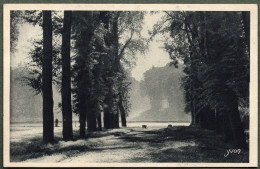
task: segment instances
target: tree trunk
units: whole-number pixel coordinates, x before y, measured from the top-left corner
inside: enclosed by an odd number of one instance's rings
[[[242,12],[242,16],[244,27],[245,36],[246,46],[247,44],[249,55],[250,53],[250,12],[248,11],[244,11]]]
[[[237,98],[234,93],[235,92],[230,92],[228,95],[229,100],[228,105],[229,103],[228,118],[229,120],[232,133],[234,142],[238,148],[246,148],[247,146],[245,137],[244,132],[244,131],[241,120],[238,108],[238,102]]]
[[[119,115],[117,111],[114,115],[113,113],[113,128],[119,128]]]
[[[77,60],[79,72],[78,79],[78,89],[79,101],[80,127],[80,137],[85,137],[86,118],[89,110],[89,101],[91,94],[90,95],[91,85],[91,81],[89,73],[89,67],[88,63],[89,59],[89,55],[91,51],[90,45],[91,39],[94,34],[93,31],[94,33],[93,27],[89,25],[86,21],[90,21],[92,16],[92,13],[88,11],[84,12],[83,13],[80,17],[83,17],[82,22],[83,26],[80,27],[80,33],[77,40],[76,39],[76,43],[78,50],[78,60]]]
[[[208,107],[207,107],[205,112],[206,116],[206,127],[204,128],[211,130],[215,130],[215,115],[213,110]]]
[[[223,134],[224,133],[223,130],[223,125],[224,125],[222,121],[223,121],[222,118],[223,120],[223,115],[220,115],[220,112],[217,112],[216,115],[216,127],[215,128],[216,134]]]
[[[196,117],[193,107],[193,102],[191,99],[191,125],[195,125],[196,121],[195,119]]]
[[[201,110],[199,114],[200,118],[200,119],[199,123],[201,128],[206,128],[206,124],[204,123],[206,123],[204,110],[202,110],[202,112]]]
[[[228,113],[226,112],[224,112],[223,119],[223,123],[222,123],[224,126],[223,125],[225,137],[225,141],[232,141],[233,138],[231,129],[229,120],[228,119]]]
[[[97,117],[98,130],[101,131],[102,129],[102,124],[101,115],[100,113]]]
[[[70,61],[70,44],[71,26],[71,22],[72,12],[70,11],[64,11],[64,22],[63,26],[62,45],[62,87],[61,91],[62,95],[62,105],[63,125],[63,139],[66,140],[71,140],[73,139],[72,120],[71,98],[71,82]]]
[[[88,132],[97,131],[97,127],[96,118],[95,116],[90,116],[92,117],[88,117],[87,120],[87,128]]]
[[[112,129],[114,125],[113,122],[113,98],[112,87],[110,86],[114,85],[110,83],[112,82],[107,82],[108,84],[107,83],[108,90],[109,90],[105,100],[106,107],[104,109],[104,128],[108,129]]]
[[[105,108],[104,109],[104,118],[103,116],[104,120],[103,118],[104,123],[104,127],[105,129],[109,129],[110,124],[108,123],[110,123],[109,118],[110,120],[109,111],[108,107],[107,107]]]
[[[122,127],[126,127],[127,126],[126,123],[126,119],[125,110],[123,106],[122,100],[122,96],[120,94],[119,107],[120,112],[121,120]]]
[[[191,106],[191,112],[192,120],[191,125],[197,125],[197,120],[195,107],[194,100],[193,98],[192,100],[191,103],[192,101]]]
[[[93,102],[92,104],[88,104],[87,109],[87,129],[89,132],[96,131],[97,129],[96,115],[96,111],[93,109],[95,109],[95,105],[93,105]],[[89,100],[91,99],[86,99]]]
[[[43,102],[43,141],[44,143],[48,143],[53,142],[54,138],[54,125],[53,106],[53,102],[52,81],[52,24],[51,11],[43,11],[43,53],[42,74],[42,86]]]
[[[85,111],[80,111],[79,119],[80,125],[80,138],[84,138],[85,136],[86,121],[86,116]]]

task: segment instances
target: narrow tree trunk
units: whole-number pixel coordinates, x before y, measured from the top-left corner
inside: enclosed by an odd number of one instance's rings
[[[42,82],[43,88],[42,86],[43,102],[43,141],[44,143],[48,143],[53,142],[54,138],[54,125],[53,106],[53,102],[52,81],[52,24],[51,11],[43,11],[43,53],[42,74]]]
[[[113,123],[113,128],[119,128],[119,115],[117,111],[114,115],[113,113],[113,119],[114,125]]]
[[[206,128],[206,123],[205,125],[206,122],[205,117],[206,119],[205,115],[206,116],[203,110],[199,113],[200,119],[200,123],[199,121],[200,125],[201,128]]]
[[[195,106],[194,99],[192,99],[191,109],[192,121],[191,125],[197,125],[196,111]]]
[[[125,110],[123,106],[122,100],[122,96],[120,94],[119,107],[120,112],[121,120],[122,127],[126,127],[127,126],[126,123],[126,119]]]
[[[98,130],[101,131],[102,129],[102,124],[101,115],[100,113],[97,117]]]
[[[64,14],[63,34],[62,37],[62,87],[61,91],[62,95],[62,105],[63,125],[63,139],[66,140],[71,140],[73,139],[72,120],[71,98],[71,82],[70,61],[70,44],[71,26],[71,22],[72,12],[70,11],[65,11]]]
[[[250,12],[248,11],[243,11],[242,13],[242,17],[244,26],[245,38],[246,44],[248,48],[248,52],[250,53]]]
[[[195,121],[196,116],[195,118],[195,113],[193,107],[193,102],[191,99],[191,124],[192,126],[195,125],[196,121],[195,123],[196,119]]]
[[[104,127],[105,129],[109,129],[110,124],[108,123],[110,123],[109,118],[110,120],[109,114],[109,110],[106,106],[106,108],[104,108],[104,118],[103,116],[104,120],[103,118],[104,123]]]

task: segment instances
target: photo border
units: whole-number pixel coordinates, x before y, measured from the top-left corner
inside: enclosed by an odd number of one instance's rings
[[[258,162],[258,147],[257,143],[258,135],[258,124],[256,119],[258,119],[258,75],[258,38],[254,35],[258,35],[258,15],[257,5],[251,4],[244,5],[238,4],[224,4],[226,5],[218,4],[175,4],[159,4],[161,8],[161,6],[166,7],[161,10],[166,10],[172,5],[178,6],[182,8],[177,10],[189,9],[191,8],[195,11],[201,10],[202,6],[208,9],[202,11],[212,11],[214,7],[218,6],[218,8],[213,11],[228,11],[232,8],[236,8],[235,11],[246,11],[250,8],[252,12],[250,16],[251,17],[250,28],[251,33],[250,38],[251,39],[250,46],[251,46],[250,53],[251,53],[250,60],[250,112],[256,112],[255,116],[250,114],[250,156],[249,154],[250,159],[249,163],[134,163],[136,164],[128,163],[85,163],[88,165],[87,167],[125,167],[224,167],[253,167],[257,166]],[[4,150],[9,156],[9,138],[10,131],[8,127],[9,119],[9,115],[8,110],[10,107],[10,100],[6,99],[5,98],[10,98],[10,59],[3,58],[4,67],[3,72],[4,76],[4,96],[4,119],[3,123],[6,129],[3,133],[5,137],[4,138]],[[149,7],[149,10],[158,10],[158,5],[158,4],[112,4],[98,4],[75,4],[77,5],[70,4],[68,5],[69,7],[62,8],[62,10],[76,10],[84,10],[78,7],[78,5],[84,6],[86,5],[89,10],[93,10],[92,6],[93,7],[99,6],[107,10],[108,10],[109,5],[111,10],[121,10],[126,5],[135,11],[144,9],[139,6],[144,6],[144,8]],[[38,10],[42,9],[55,10],[56,5],[59,7],[64,7],[64,4],[19,4],[16,9],[24,9],[28,10],[33,9]],[[6,14],[3,23],[5,23],[4,34],[4,42],[9,42],[10,36],[8,24],[10,28],[10,17]],[[5,167],[16,167],[20,166],[25,167],[39,167],[39,163],[24,163],[22,166],[20,162],[18,165],[9,162],[10,163],[6,163]],[[10,57],[10,47],[9,43],[4,43],[4,56]],[[63,167],[61,163],[51,163],[40,167]],[[17,6],[14,4],[4,4],[4,13],[8,12],[12,7]],[[67,167],[86,167],[85,164],[84,166],[80,165],[75,166],[75,164],[71,165],[67,163],[64,165]],[[252,128],[256,128],[256,132],[252,132]],[[252,152],[253,144],[256,151]],[[5,155],[4,158],[4,163],[7,160]],[[72,9],[73,6],[77,6],[77,8]],[[119,9],[115,9],[116,6]],[[100,8],[95,10],[101,10]],[[256,57],[252,57],[253,54]],[[8,130],[9,132],[5,132]]]

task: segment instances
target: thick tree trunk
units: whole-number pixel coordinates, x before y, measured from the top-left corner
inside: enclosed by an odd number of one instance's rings
[[[109,121],[110,117],[109,110],[107,106],[105,109],[104,107],[104,118],[103,116],[104,120],[103,118],[104,123],[104,127],[105,129],[109,129],[110,123],[109,125],[110,121],[110,119]]]
[[[62,37],[62,87],[61,91],[62,95],[62,105],[63,125],[63,139],[66,140],[71,140],[73,139],[72,120],[71,98],[71,82],[70,61],[70,44],[71,26],[71,22],[72,12],[70,11],[65,11],[64,14],[63,34]]]
[[[52,24],[51,11],[43,11],[43,53],[42,74],[42,82],[43,88],[42,86],[43,102],[43,141],[44,143],[48,143],[53,142],[54,138],[54,125],[53,106],[53,102],[52,81]]]
[[[112,111],[111,106],[107,105],[109,106],[105,108],[104,111],[104,128],[107,129],[112,129],[114,125],[113,122],[113,115]]]
[[[215,130],[215,115],[213,110],[208,107],[208,109],[207,107],[205,114],[206,112],[206,129]]]
[[[85,137],[86,118],[89,110],[89,105],[91,93],[90,92],[91,88],[91,84],[89,72],[89,67],[88,63],[89,55],[91,50],[90,45],[91,39],[94,34],[93,31],[94,33],[93,27],[91,26],[87,23],[84,22],[86,21],[90,21],[92,16],[92,13],[88,11],[84,12],[79,16],[84,18],[82,21],[84,26],[80,26],[80,35],[77,40],[76,43],[78,49],[78,53],[79,57],[77,63],[78,61],[79,68],[78,83],[79,87],[78,88],[79,101],[80,127],[80,135],[81,137]]]
[[[96,131],[97,131],[97,127],[96,118],[95,116],[90,116],[92,117],[88,117],[87,120],[87,129],[89,132]]]
[[[104,128],[109,129],[110,129],[114,128],[113,117],[113,108],[114,104],[113,103],[113,99],[112,86],[111,82],[108,82],[107,86],[109,91],[108,92],[108,93],[105,100],[106,107],[104,109]]]
[[[85,137],[86,118],[86,99],[85,88],[86,84],[85,83],[85,79],[83,71],[84,64],[82,65],[80,65],[79,68],[80,69],[78,75],[77,87],[78,101],[79,120],[80,124],[80,137],[83,138]],[[81,61],[80,63],[82,63]]]
[[[220,115],[220,112],[217,112],[216,115],[216,127],[215,128],[216,134],[223,134],[224,133],[223,126],[224,125],[223,122],[223,115]]]
[[[204,119],[206,119],[204,111],[202,111],[199,113],[200,119],[199,123],[201,128],[206,128],[206,120]]]
[[[96,131],[97,129],[96,113],[97,112],[93,109],[95,108],[94,106],[96,105],[88,104],[87,113],[87,129],[89,132]],[[88,100],[90,100],[89,98]]]
[[[238,108],[238,102],[237,98],[233,92],[230,92],[228,95],[229,100],[228,105],[229,103],[228,118],[229,120],[232,133],[234,142],[238,148],[246,148],[247,146],[245,137],[244,132],[244,131],[241,120]]]
[[[79,119],[80,125],[80,138],[84,138],[85,136],[86,121],[86,116],[85,111],[80,111]]]
[[[223,119],[223,125],[225,137],[225,141],[232,141],[233,139],[232,133],[229,120],[228,117],[228,113],[226,112],[224,112]]]

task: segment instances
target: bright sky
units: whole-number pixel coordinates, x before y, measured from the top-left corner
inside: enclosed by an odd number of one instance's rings
[[[158,36],[156,36],[156,37],[150,45],[149,50],[145,55],[138,54],[136,58],[137,58],[136,65],[132,70],[132,75],[136,80],[140,81],[143,77],[143,73],[148,70],[152,67],[162,67],[166,65],[166,64],[170,62],[169,56],[167,52],[166,52],[161,48],[163,44],[159,40],[162,38]],[[160,13],[152,14],[154,15],[147,14],[144,19],[144,25],[143,30],[142,32],[143,36],[148,36],[148,30],[152,30],[153,25],[160,19],[163,14],[162,12],[158,12]]]
[[[137,57],[136,65],[132,70],[132,75],[136,80],[140,81],[143,77],[143,73],[148,70],[153,66],[158,67],[162,67],[166,65],[166,64],[170,62],[169,56],[161,47],[163,42],[159,42],[160,38],[158,35],[150,44],[150,48],[148,52],[144,55],[140,54],[137,54],[136,59]],[[11,55],[11,66],[14,67],[28,63],[29,59],[28,58],[28,53],[33,49],[32,40],[36,38],[41,38],[42,34],[42,29],[39,27],[35,27],[31,25],[27,24],[23,24],[22,26],[21,24],[19,31],[20,31],[17,44],[17,50],[15,53]],[[144,27],[142,33],[143,36],[148,37],[148,30],[151,30],[154,24],[159,20],[162,15],[161,11],[159,13],[151,15],[149,13],[145,16],[144,21]]]

